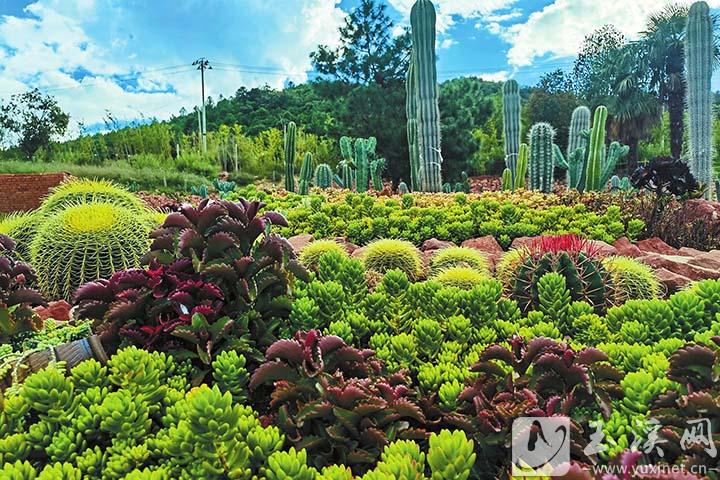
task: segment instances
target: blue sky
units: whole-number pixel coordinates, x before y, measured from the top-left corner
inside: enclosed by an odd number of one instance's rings
[[[0,0],[0,99],[34,86],[52,93],[72,116],[75,130],[78,122],[97,125],[109,110],[117,118],[127,121],[144,117],[168,118],[183,106],[190,109],[199,102],[199,74],[190,65],[197,57],[206,56],[216,68],[207,75],[206,91],[214,97],[231,95],[241,86],[251,87],[266,84],[279,88],[287,81],[304,82],[311,67],[308,55],[320,43],[332,45],[337,42],[337,27],[358,0]],[[569,67],[584,36],[605,23],[612,23],[632,39],[643,29],[647,15],[671,1],[659,0],[633,0],[629,2],[599,2],[595,0],[435,0],[438,11],[438,73],[441,81],[452,77],[475,75],[491,80],[517,79],[522,84],[533,85],[541,74],[559,67]],[[413,0],[380,0],[388,4],[388,12],[400,27],[407,25]],[[720,0],[710,0],[711,7],[720,7]],[[720,88],[716,77],[713,87]]]

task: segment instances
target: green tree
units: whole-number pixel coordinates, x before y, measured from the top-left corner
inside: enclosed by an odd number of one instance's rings
[[[50,95],[41,93],[37,88],[21,94],[12,95],[7,103],[3,104],[0,108],[0,125],[5,131],[3,137],[9,137],[13,135],[17,140],[17,145],[27,159],[32,159],[40,147],[47,147],[54,137],[59,137],[65,134],[69,121],[70,116],[60,108],[55,98]]]
[[[346,17],[344,25],[339,28],[340,44],[336,50],[322,44],[310,56],[314,67],[318,72],[329,75],[347,83],[374,84],[385,86],[392,83],[403,82],[408,67],[411,44],[410,35],[407,31],[401,35],[393,37],[394,22],[387,16],[385,3],[377,3],[373,0],[362,0],[359,6]]]
[[[555,143],[564,150],[567,145],[569,126],[573,110],[580,104],[574,93],[566,91],[561,91],[554,93],[549,92],[542,88],[535,88],[524,108],[528,125],[532,125],[539,122],[548,122],[555,128],[556,132]]]

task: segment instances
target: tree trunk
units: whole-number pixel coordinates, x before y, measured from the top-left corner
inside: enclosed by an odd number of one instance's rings
[[[682,150],[684,130],[684,108],[685,104],[684,93],[684,89],[671,93],[668,97],[669,127],[670,131],[670,142],[671,156],[674,158],[680,158]]]

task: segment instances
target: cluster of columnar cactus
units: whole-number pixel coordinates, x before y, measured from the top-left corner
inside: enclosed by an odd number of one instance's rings
[[[524,143],[520,145],[515,164],[515,175],[513,175],[511,169],[507,168],[503,171],[502,180],[502,190],[515,190],[521,188],[525,188],[526,177],[530,152],[527,144]]]
[[[343,159],[338,165],[338,173],[334,178],[336,183],[342,188],[351,189],[355,188],[358,192],[366,192],[372,183],[373,189],[382,190],[382,174],[386,167],[386,160],[382,158],[376,158],[377,141],[375,137],[370,137],[366,139],[358,138],[353,144],[349,137],[343,136],[340,141],[340,147]]]
[[[435,45],[436,41],[436,13],[433,3],[429,0],[416,0],[411,12],[411,23],[413,50],[412,65],[409,70],[408,95],[415,98],[408,98],[408,134],[411,162],[411,177],[416,174],[412,189],[433,192],[439,192],[442,186],[441,167],[442,162],[441,147],[440,115],[439,111]],[[414,137],[412,118],[417,122],[417,141],[413,141]],[[413,151],[415,144],[418,152],[416,158]],[[413,101],[416,105],[413,113]]]
[[[687,86],[687,103],[690,123],[689,130],[690,160],[689,164],[691,172],[705,188],[705,195],[709,200],[712,181],[712,102],[711,81],[713,68],[714,50],[714,42],[713,23],[708,5],[704,0],[693,4],[690,9],[686,28],[685,45],[686,78]]]

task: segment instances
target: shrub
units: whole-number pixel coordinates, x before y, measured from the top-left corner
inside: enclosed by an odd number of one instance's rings
[[[629,300],[642,299],[652,299],[661,296],[661,285],[652,269],[646,265],[634,259],[626,257],[614,256],[603,259],[602,263],[611,280],[610,302],[615,305],[623,304]]]
[[[434,278],[440,285],[460,288],[465,290],[469,290],[482,283],[483,281],[488,279],[487,275],[473,268],[465,267],[452,267],[444,270],[437,274]]]
[[[328,252],[333,252],[344,257],[348,257],[347,252],[341,244],[334,240],[318,240],[310,243],[303,248],[299,256],[300,261],[306,268],[315,270],[321,257]]]
[[[448,247],[438,251],[430,258],[430,277],[435,276],[446,269],[454,267],[462,267],[471,268],[477,270],[481,273],[488,275],[490,271],[487,259],[484,254],[475,249],[464,247]]]
[[[150,230],[146,221],[135,212],[109,203],[97,202],[75,203],[47,219],[40,228],[31,245],[32,262],[38,273],[38,282],[41,290],[47,298],[71,300],[74,290],[85,282],[108,277],[118,270],[136,267],[139,263],[140,257],[145,253],[150,242],[148,236]]]
[[[66,208],[77,204],[92,203],[109,203],[119,207],[123,207],[138,212],[144,212],[146,209],[141,200],[134,194],[114,183],[106,180],[72,179],[53,189],[45,199],[40,209],[41,214],[50,215],[60,212]]]
[[[419,277],[422,273],[422,263],[419,250],[411,243],[403,240],[387,239],[377,240],[366,246],[363,256],[363,263],[367,269],[382,274],[395,269],[402,270],[411,280]]]

